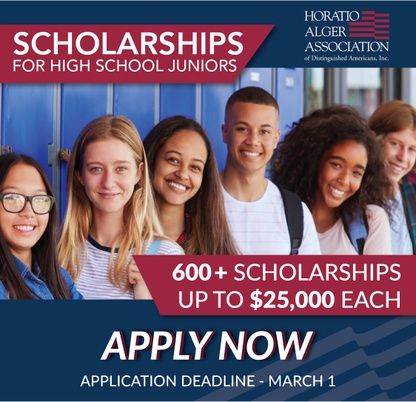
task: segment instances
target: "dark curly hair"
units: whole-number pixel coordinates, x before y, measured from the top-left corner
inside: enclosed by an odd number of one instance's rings
[[[353,219],[358,208],[363,214],[368,204],[375,204],[381,206],[389,213],[389,207],[386,200],[392,198],[393,190],[391,182],[386,174],[380,144],[366,122],[354,108],[344,105],[332,105],[312,112],[295,123],[276,151],[272,159],[271,172],[271,179],[285,188],[297,194],[308,206],[312,210],[316,194],[320,165],[324,152],[330,149],[339,143],[350,140],[363,144],[367,151],[368,161],[359,190],[339,206],[335,211],[335,218],[343,217]]]

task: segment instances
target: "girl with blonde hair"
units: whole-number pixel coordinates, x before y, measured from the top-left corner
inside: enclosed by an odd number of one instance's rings
[[[127,117],[108,115],[97,118],[86,125],[78,137],[72,151],[68,172],[68,201],[58,246],[60,264],[68,270],[85,298],[111,299],[120,298],[152,298],[132,258],[132,254],[183,254],[183,250],[175,243],[164,236],[158,218],[142,141],[133,123]]]

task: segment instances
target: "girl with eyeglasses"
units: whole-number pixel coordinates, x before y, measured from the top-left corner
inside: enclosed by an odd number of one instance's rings
[[[84,299],[78,291],[68,273],[58,266],[55,240],[57,220],[57,212],[50,184],[44,171],[38,162],[28,156],[12,153],[0,156],[0,299]]]

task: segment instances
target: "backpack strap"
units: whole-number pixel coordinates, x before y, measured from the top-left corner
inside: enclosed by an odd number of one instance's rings
[[[151,244],[146,253],[146,255],[156,255],[160,246],[160,245],[162,241],[159,239],[154,239]]]
[[[278,184],[278,188],[282,196],[285,211],[285,215],[287,223],[290,239],[291,255],[298,255],[298,250],[301,245],[303,237],[303,210],[301,201],[300,197],[292,192],[282,188]]]
[[[354,247],[359,255],[363,255],[364,247],[365,242],[368,234],[368,223],[366,214],[362,214],[358,207],[355,214],[355,219],[349,223],[345,216],[342,219],[345,231]]]

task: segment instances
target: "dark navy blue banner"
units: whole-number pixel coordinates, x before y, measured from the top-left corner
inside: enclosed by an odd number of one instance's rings
[[[274,28],[247,66],[267,67],[411,67],[416,65],[416,55],[411,45],[413,20],[416,13],[416,3],[408,1],[358,2],[271,1],[217,2],[191,1],[179,2],[132,2],[51,2],[0,2],[0,23],[9,24],[95,24],[273,24]]]
[[[1,321],[0,341],[2,348],[1,400],[249,400],[416,400],[416,319],[412,317],[214,317],[160,317],[152,301],[82,301],[78,302],[4,301],[0,303]],[[220,359],[221,343],[228,337],[236,339],[244,332],[246,353],[239,355],[229,348],[228,355]],[[294,332],[302,344],[310,331],[315,332],[308,349],[302,351],[296,346],[290,352],[281,348],[283,342],[289,343]],[[197,354],[190,333],[198,333],[200,341],[207,333],[211,334],[201,354]],[[153,338],[148,347],[133,354],[128,353],[130,348],[144,343],[144,338],[130,335],[149,333]],[[114,333],[123,334],[127,360],[121,360],[120,345],[115,340]],[[163,347],[167,332],[171,334],[173,340],[169,346]],[[153,359],[153,349],[162,345],[158,360]],[[112,348],[108,360],[102,360],[105,350]],[[274,351],[268,348],[273,338],[277,339]],[[295,354],[297,348],[305,359],[301,360]],[[254,345],[249,342],[254,337],[258,340]]]

